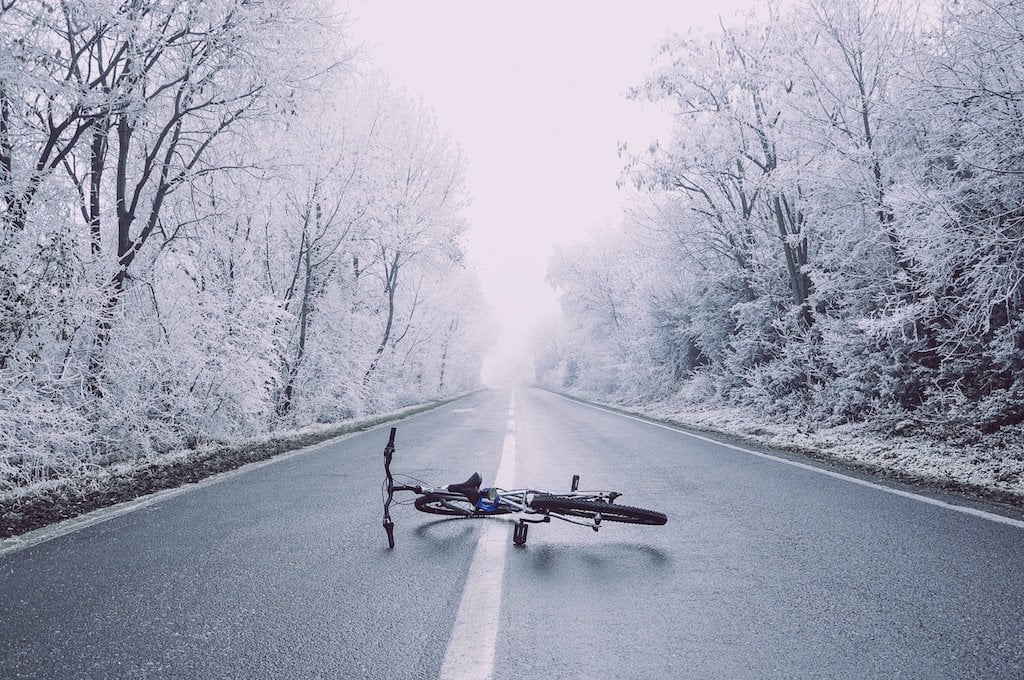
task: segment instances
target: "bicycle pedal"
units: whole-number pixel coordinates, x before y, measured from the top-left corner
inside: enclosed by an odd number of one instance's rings
[[[513,544],[520,547],[526,544],[529,526],[526,522],[520,522],[515,525],[513,531]]]

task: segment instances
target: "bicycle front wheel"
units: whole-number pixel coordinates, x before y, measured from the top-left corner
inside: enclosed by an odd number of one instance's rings
[[[414,505],[417,510],[427,513],[456,517],[482,517],[501,514],[507,514],[513,511],[501,506],[492,510],[479,510],[465,496],[444,494],[426,494],[416,498]]]
[[[664,525],[667,521],[667,516],[660,512],[636,507],[620,505],[601,501],[554,495],[538,495],[533,498],[531,505],[535,510],[562,515],[592,519],[599,514],[602,521],[616,522],[647,525]]]

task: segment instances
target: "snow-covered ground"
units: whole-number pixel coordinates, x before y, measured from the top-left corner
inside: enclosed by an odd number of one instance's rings
[[[254,462],[265,460],[286,452],[312,445],[343,434],[364,430],[386,422],[401,419],[461,398],[464,393],[438,401],[413,405],[387,412],[329,424],[319,424],[278,433],[220,444],[150,456],[105,466],[96,465],[73,477],[61,477],[0,493],[0,539],[66,519],[100,508],[127,501],[157,491],[183,485]]]

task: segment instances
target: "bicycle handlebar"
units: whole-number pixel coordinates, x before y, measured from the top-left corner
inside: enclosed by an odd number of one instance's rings
[[[389,547],[393,549],[395,545],[393,531],[394,525],[389,513],[389,508],[393,498],[394,488],[394,484],[390,466],[395,447],[395,442],[396,428],[391,427],[389,439],[384,451],[384,463],[386,479],[387,496],[384,502],[383,525],[387,535]]]
[[[389,509],[395,491],[412,491],[418,493],[422,493],[422,487],[417,485],[413,486],[407,485],[395,485],[390,466],[395,449],[396,428],[391,427],[389,439],[384,451],[385,482],[387,495],[384,501],[383,525],[388,537],[389,548],[394,548],[395,544],[393,531],[394,524],[390,516]]]

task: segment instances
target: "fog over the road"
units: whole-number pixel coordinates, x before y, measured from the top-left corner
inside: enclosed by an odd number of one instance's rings
[[[364,39],[371,61],[387,71],[391,79],[427,101],[436,109],[440,124],[466,152],[469,187],[471,193],[469,251],[502,327],[500,342],[485,368],[485,379],[496,383],[533,371],[522,355],[532,327],[556,310],[555,294],[544,279],[553,246],[578,240],[591,230],[621,221],[625,196],[614,187],[625,163],[617,153],[619,141],[641,146],[667,133],[670,119],[661,108],[626,100],[626,89],[639,85],[650,69],[653,53],[669,33],[714,25],[720,16],[757,7],[751,0],[729,0],[714,3],[658,1],[629,4],[575,0],[564,2],[526,2],[500,6],[468,0],[423,3],[412,0],[365,0],[354,5],[353,40]]]

